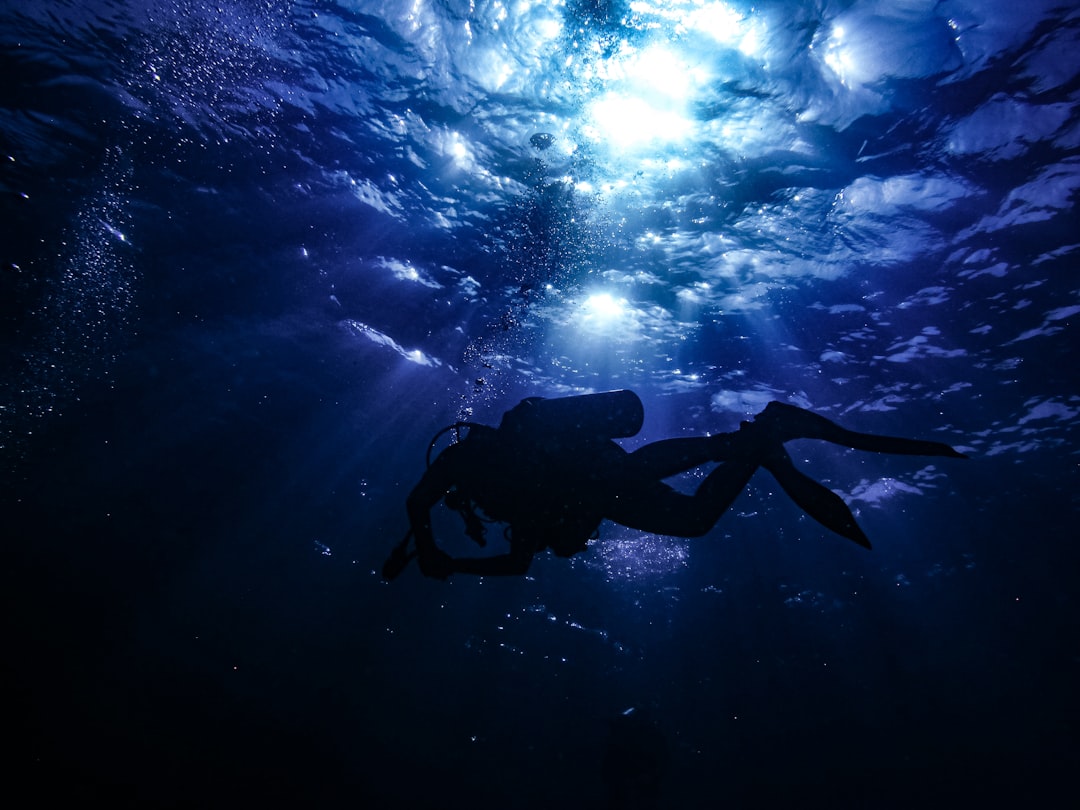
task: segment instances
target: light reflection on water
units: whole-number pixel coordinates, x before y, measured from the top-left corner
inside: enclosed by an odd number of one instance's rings
[[[588,553],[583,559],[583,564],[592,569],[601,571],[608,581],[638,581],[672,577],[687,568],[689,554],[689,540],[641,533],[612,527],[612,533],[619,532],[591,546]]]

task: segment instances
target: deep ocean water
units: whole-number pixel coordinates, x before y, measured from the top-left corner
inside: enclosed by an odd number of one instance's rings
[[[1080,762],[1077,496],[1080,126],[1080,6],[1076,2],[563,0],[0,2],[0,222],[0,401],[9,785],[47,800],[145,807],[751,807],[908,808],[1011,802],[1040,807],[1071,789]],[[875,545],[869,553],[816,525],[761,472],[708,537],[687,541],[603,525],[601,540],[572,560],[541,555],[524,578],[380,579],[380,564],[408,527],[403,506],[434,432],[460,418],[492,424],[521,398],[632,388],[646,404],[645,428],[622,445],[733,429],[773,398],[810,408],[855,429],[936,439],[968,452],[971,461],[873,456],[806,441],[790,446],[799,465],[845,497]],[[448,547],[467,551],[453,514],[438,523]]]

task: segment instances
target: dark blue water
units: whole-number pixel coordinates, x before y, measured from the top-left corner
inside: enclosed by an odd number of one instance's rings
[[[933,807],[993,800],[1037,806],[1072,786],[1078,751],[1077,353],[1080,155],[1080,9],[1075,2],[512,2],[411,0],[378,2],[56,2],[4,2],[0,14],[0,155],[4,636],[10,783],[44,800],[129,806],[490,807]],[[791,446],[796,463],[845,497],[875,545],[870,553],[817,526],[761,472],[709,536],[691,542],[603,525],[601,540],[573,560],[540,556],[525,578],[426,580],[414,566],[388,585],[377,572],[407,527],[403,505],[434,431],[459,418],[491,423],[520,399],[627,387],[645,400],[646,425],[626,448],[664,437],[730,430],[773,398],[812,408],[855,429],[936,439],[968,451],[971,461],[873,456],[804,442]],[[453,515],[437,518],[450,550],[468,551]]]

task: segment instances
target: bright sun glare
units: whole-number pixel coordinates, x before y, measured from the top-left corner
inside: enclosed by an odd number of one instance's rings
[[[599,321],[610,321],[619,317],[625,312],[626,299],[616,299],[610,294],[605,292],[591,295],[585,301],[584,308],[586,316]]]
[[[676,110],[656,108],[643,98],[612,93],[599,99],[590,106],[591,125],[586,131],[591,137],[621,147],[625,147],[657,141],[678,142],[685,138],[692,128],[692,122]]]
[[[640,48],[624,43],[619,52],[594,68],[590,73],[604,85],[601,92],[588,106],[588,123],[584,132],[591,140],[611,144],[621,149],[637,146],[680,143],[692,135],[695,126],[688,110],[693,98],[712,78],[702,64],[711,54],[697,52],[688,39],[673,47],[675,43],[659,42]],[[721,2],[695,2],[636,2],[631,4],[632,10],[669,21],[674,33],[698,32],[713,41],[751,56],[759,47],[755,29],[749,25],[744,15]]]
[[[694,123],[686,116],[686,106],[695,89],[708,81],[704,70],[689,63],[665,46],[655,45],[640,51],[630,48],[606,67],[604,73],[610,89],[589,106],[590,125],[587,132],[593,139],[613,143],[621,148],[657,141],[671,143],[681,141],[690,134]]]

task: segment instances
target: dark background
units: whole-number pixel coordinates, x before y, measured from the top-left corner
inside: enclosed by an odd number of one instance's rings
[[[927,219],[951,240],[883,273],[868,262],[840,279],[779,279],[766,295],[769,315],[704,316],[674,361],[703,375],[694,386],[665,370],[672,350],[659,336],[590,359],[545,337],[545,324],[571,308],[542,290],[581,291],[595,268],[633,259],[632,232],[614,236],[587,200],[551,183],[530,147],[494,158],[520,185],[494,203],[429,155],[422,170],[380,123],[410,111],[483,139],[506,99],[482,99],[470,118],[409,72],[420,51],[398,37],[391,12],[273,3],[215,7],[56,3],[50,9],[3,4],[2,173],[3,571],[8,786],[47,801],[107,801],[116,806],[224,806],[246,801],[323,806],[600,807],[653,763],[663,765],[656,806],[929,807],[985,801],[1043,804],[1069,791],[1077,766],[1077,638],[1075,314],[1049,316],[1076,304],[1073,185],[1044,186],[1046,215],[1000,233],[986,224],[1019,186],[1075,166],[1075,138],[1029,139],[1019,156],[935,154],[923,138],[1004,93],[1068,107],[1062,132],[1075,131],[1075,75],[1046,90],[1029,68],[1075,34],[1076,13],[1060,11],[961,81],[895,80],[895,109],[828,132],[839,154],[796,177],[809,188],[843,187],[858,177],[920,172],[977,179],[983,192]],[[427,581],[413,567],[390,585],[379,580],[381,562],[407,528],[403,505],[433,433],[461,416],[491,423],[522,397],[632,386],[647,404],[642,440],[734,428],[744,415],[716,404],[723,390],[806,398],[853,428],[947,440],[969,451],[973,460],[927,464],[797,444],[799,465],[840,490],[881,481],[911,487],[859,512],[876,550],[867,553],[815,526],[761,473],[709,537],[692,543],[604,527],[605,542],[573,561],[542,557],[522,579]],[[729,216],[775,200],[793,173],[779,152],[714,181],[730,190]],[[962,356],[886,362],[930,322]],[[618,4],[570,4],[564,15],[606,36],[619,29]],[[957,244],[1008,265],[1008,274],[972,276],[946,259]],[[852,159],[865,139],[923,145],[867,167]],[[327,106],[317,76],[353,87],[355,108]],[[440,194],[463,206],[456,228],[432,225]],[[949,292],[931,320],[911,300],[938,285]],[[381,189],[385,211],[359,198],[340,172]],[[436,286],[407,284],[386,268],[405,260]],[[673,306],[680,270],[656,286],[655,303]],[[363,51],[359,56],[313,25],[313,11]],[[792,231],[793,253],[814,254],[815,234]],[[819,355],[840,347],[854,364],[833,370]],[[837,340],[862,328],[879,331],[863,347]],[[875,214],[906,228],[908,213],[885,208]],[[855,299],[865,312],[824,314]],[[401,63],[375,63],[374,43]],[[657,225],[649,208],[630,229]]]

